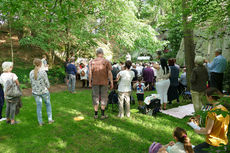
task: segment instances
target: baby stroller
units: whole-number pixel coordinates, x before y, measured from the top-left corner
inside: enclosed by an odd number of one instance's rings
[[[160,99],[157,98],[156,95],[152,95],[147,97],[146,97],[145,101],[145,105],[141,107],[138,108],[140,113],[144,114],[148,114],[151,113],[151,115],[156,117],[157,112],[160,112],[161,102],[160,104]]]

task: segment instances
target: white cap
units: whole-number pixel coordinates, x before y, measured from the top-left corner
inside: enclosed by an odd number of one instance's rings
[[[8,72],[9,71],[12,66],[13,68],[13,62],[3,62],[2,65],[3,72]]]

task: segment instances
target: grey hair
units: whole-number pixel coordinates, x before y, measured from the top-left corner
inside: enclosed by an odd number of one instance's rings
[[[204,63],[204,58],[201,56],[196,56],[195,58],[195,62],[194,60],[195,64],[199,65],[203,65]]]
[[[12,66],[13,68],[13,62],[3,62],[2,65],[3,72],[8,72],[9,71]]]
[[[222,49],[220,48],[218,48],[214,51],[217,52],[220,54],[222,54]]]
[[[102,48],[97,48],[96,51],[96,55],[100,54],[104,54],[104,52]]]

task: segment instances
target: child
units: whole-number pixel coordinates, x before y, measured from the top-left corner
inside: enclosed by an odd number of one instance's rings
[[[137,89],[136,93],[139,105],[139,107],[143,106],[144,96],[144,90],[146,90],[147,89],[149,85],[146,87],[145,86],[145,85],[142,81],[142,77],[138,77],[137,81],[133,86],[134,89]]]

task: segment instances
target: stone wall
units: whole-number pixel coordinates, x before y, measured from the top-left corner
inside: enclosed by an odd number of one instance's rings
[[[223,56],[229,61],[230,61],[230,32],[224,32],[213,35],[208,34],[204,31],[200,30],[196,30],[194,33],[194,38],[196,55],[200,55],[204,57],[210,61],[212,61],[215,56],[215,49],[218,48],[222,48],[223,52]],[[177,63],[182,66],[184,65],[184,40],[182,40],[181,45],[176,58],[177,59]]]

